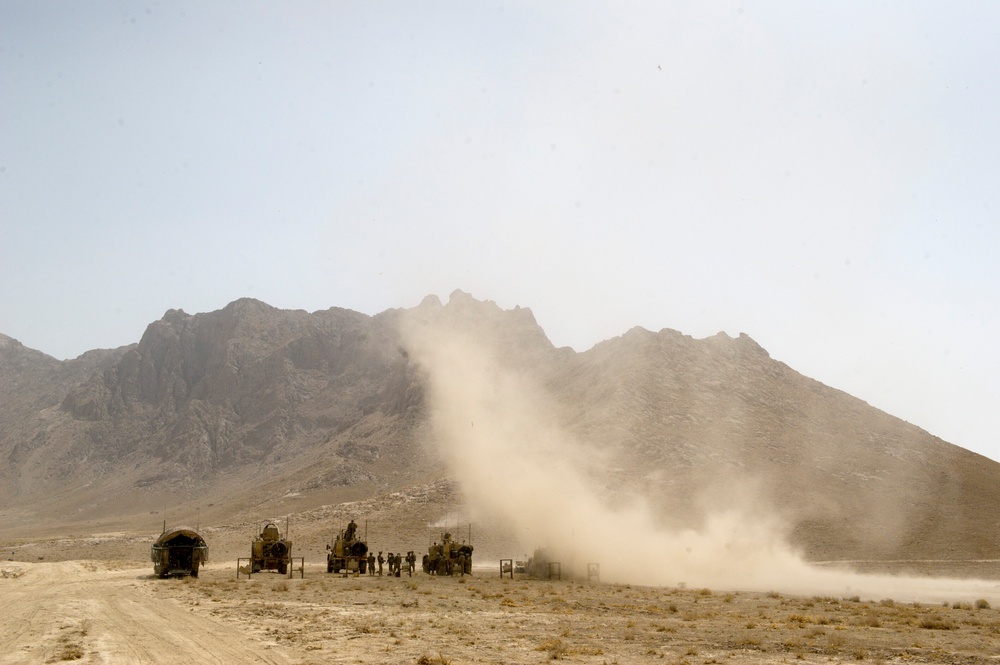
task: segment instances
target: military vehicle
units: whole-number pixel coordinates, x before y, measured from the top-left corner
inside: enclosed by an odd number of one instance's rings
[[[442,542],[431,545],[428,554],[423,556],[422,565],[424,572],[428,574],[444,575],[463,574],[472,574],[472,558],[473,546],[467,544],[463,541],[460,545],[453,541],[451,533],[445,531],[442,535]]]
[[[583,564],[574,559],[572,553],[554,551],[544,548],[536,548],[533,555],[527,561],[525,567],[525,573],[532,577],[540,579],[561,579],[565,578],[572,579],[581,578],[585,575],[587,580],[600,579],[599,564],[590,562]],[[563,556],[567,560],[560,561]]]
[[[532,556],[529,558],[524,567],[524,572],[532,577],[546,579],[550,576],[549,567],[550,558],[548,552],[543,548],[536,548]]]
[[[251,572],[255,573],[265,570],[276,570],[280,574],[285,574],[290,566],[292,542],[281,537],[276,525],[272,523],[267,523],[257,538],[253,541],[251,551]]]
[[[360,539],[355,521],[351,520],[346,529],[339,532],[334,542],[327,545],[327,573],[342,572],[352,572],[364,573],[367,566],[367,559],[368,547],[366,542]]]
[[[167,530],[164,525],[164,530],[151,547],[151,559],[154,564],[154,572],[158,577],[163,578],[170,576],[188,576],[197,577],[200,565],[208,561],[208,547],[203,538],[195,531],[189,527],[182,526]]]

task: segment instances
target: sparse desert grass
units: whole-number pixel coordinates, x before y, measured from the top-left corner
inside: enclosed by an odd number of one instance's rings
[[[878,613],[869,611],[859,616],[855,616],[852,621],[852,625],[874,628],[878,628],[882,626],[882,619]]]
[[[933,630],[954,630],[957,626],[954,621],[947,617],[936,615],[926,616],[920,620],[919,625],[921,628]]]
[[[220,581],[208,571],[202,574],[206,585],[152,585],[157,593],[176,596],[197,612],[210,612],[214,618],[232,622],[243,630],[276,630],[270,637],[303,662],[316,662],[316,655],[337,653],[346,646],[358,654],[385,653],[384,662],[422,663],[526,662],[523,653],[535,654],[533,662],[648,662],[689,664],[790,662],[875,663],[914,662],[976,662],[977,654],[994,651],[1000,631],[1000,612],[975,603],[934,605],[902,603],[897,600],[787,596],[777,593],[728,592],[713,590],[586,584],[570,581],[502,580],[482,574],[459,580],[421,576],[399,584],[380,579],[345,580],[316,574],[312,579],[289,581],[289,592],[274,591],[269,583]]]
[[[566,647],[562,640],[557,638],[549,639],[539,645],[535,650],[547,652],[549,659],[558,659],[566,654]]]

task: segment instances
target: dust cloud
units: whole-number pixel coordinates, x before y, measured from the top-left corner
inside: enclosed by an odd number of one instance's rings
[[[434,441],[461,487],[472,514],[500,516],[516,527],[518,551],[529,552],[542,545],[552,560],[560,561],[562,572],[585,576],[588,563],[599,563],[600,580],[609,582],[819,595],[932,602],[1000,598],[998,584],[981,580],[936,579],[864,574],[808,564],[783,537],[789,526],[753,497],[755,492],[729,492],[734,504],[715,508],[697,529],[666,529],[641,496],[613,506],[593,489],[593,468],[600,468],[602,454],[580,444],[559,426],[558,406],[531,369],[504,356],[490,326],[459,323],[441,309],[419,311],[402,322],[401,328],[407,352],[423,373]]]

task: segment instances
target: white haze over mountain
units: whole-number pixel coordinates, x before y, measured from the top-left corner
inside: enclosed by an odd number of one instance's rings
[[[690,586],[884,599],[934,601],[987,599],[1000,602],[1000,585],[987,581],[915,578],[859,574],[810,565],[786,542],[785,525],[768,506],[755,498],[752,478],[741,479],[746,492],[730,492],[733,504],[713,509],[698,529],[673,530],[663,527],[641,496],[624,505],[612,505],[594,490],[593,474],[604,460],[559,428],[556,407],[531,372],[504,362],[486,331],[460,330],[445,317],[417,310],[403,323],[406,350],[424,372],[434,440],[466,496],[472,514],[506,519],[521,537],[520,552],[541,545],[562,564],[564,572],[585,573],[587,563],[599,563],[602,582]]]

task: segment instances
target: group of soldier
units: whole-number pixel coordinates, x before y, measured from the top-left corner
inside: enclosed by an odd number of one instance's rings
[[[403,562],[406,561],[406,570],[411,577],[415,569],[416,556],[412,550],[406,554],[405,559],[401,553],[395,553],[389,552],[385,558],[380,550],[376,558],[371,552],[368,557],[368,568],[369,574],[375,574],[375,564],[377,561],[378,569],[377,573],[379,576],[383,575],[383,568],[384,564],[388,563],[388,575],[391,576],[399,577],[403,568]]]

